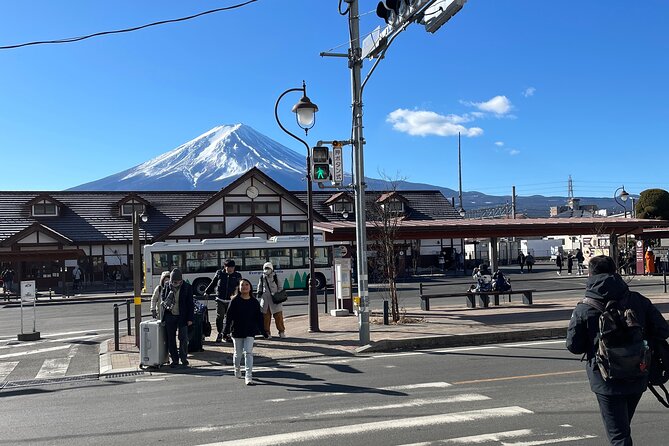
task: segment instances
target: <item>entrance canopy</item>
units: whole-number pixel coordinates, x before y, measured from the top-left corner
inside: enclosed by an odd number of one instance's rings
[[[485,219],[481,220],[465,219],[432,220],[414,221],[400,221],[397,226],[396,239],[473,238],[524,237],[558,235],[574,235],[607,234],[611,235],[642,234],[645,228],[665,227],[669,225],[669,221],[659,220],[620,218],[588,217],[590,218],[545,218],[523,219]],[[315,230],[323,232],[326,241],[355,241],[355,222],[314,222]],[[368,235],[372,236],[381,229],[377,228],[373,222],[367,222],[366,226]]]

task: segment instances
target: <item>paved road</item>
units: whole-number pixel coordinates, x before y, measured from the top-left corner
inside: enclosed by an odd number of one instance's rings
[[[346,358],[276,363],[255,370],[258,386],[246,387],[227,370],[192,370],[187,373],[132,376],[96,381],[2,390],[3,422],[0,428],[0,445],[73,445],[160,444],[256,446],[290,444],[387,445],[431,444],[530,445],[555,444],[592,446],[605,444],[600,418],[581,363],[563,349],[563,341],[548,341],[523,344],[511,344]],[[663,445],[665,410],[648,394],[643,398],[633,425],[637,444]]]

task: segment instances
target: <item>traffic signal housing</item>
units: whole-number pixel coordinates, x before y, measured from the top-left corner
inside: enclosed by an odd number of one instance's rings
[[[331,161],[329,147],[317,146],[312,149],[312,180],[319,183],[324,182],[331,181]]]

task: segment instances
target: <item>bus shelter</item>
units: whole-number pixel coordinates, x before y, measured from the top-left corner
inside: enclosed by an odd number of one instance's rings
[[[497,271],[499,256],[497,250],[499,237],[531,237],[591,235],[589,234],[608,235],[610,239],[611,251],[610,255],[614,259],[618,258],[617,245],[618,237],[628,235],[642,235],[648,228],[667,227],[669,221],[629,218],[584,217],[586,218],[540,218],[518,219],[454,219],[440,220],[398,221],[395,238],[411,240],[442,238],[477,238],[490,239],[489,255],[492,269]],[[325,241],[354,242],[356,229],[355,222],[315,222],[314,229],[323,233]],[[368,238],[373,238],[381,229],[373,222],[367,221],[366,226]]]

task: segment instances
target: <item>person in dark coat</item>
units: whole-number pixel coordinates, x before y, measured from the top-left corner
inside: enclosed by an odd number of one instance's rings
[[[556,256],[556,265],[558,269],[557,275],[561,275],[563,267],[563,263],[562,254],[558,252]]]
[[[161,304],[164,310],[163,317],[165,324],[168,349],[171,359],[170,367],[175,367],[179,365],[179,360],[185,366],[190,365],[187,359],[188,347],[188,326],[192,325],[194,317],[193,289],[191,285],[183,281],[182,274],[177,267],[170,273],[170,279],[169,286],[164,287]],[[178,332],[179,345],[177,351],[177,330]]]
[[[572,253],[573,252],[569,252],[567,256],[567,269],[568,275],[572,275],[574,257]]]
[[[270,335],[264,328],[264,321],[259,302],[253,295],[251,282],[246,279],[241,279],[237,293],[230,302],[224,328],[224,336],[228,339],[231,334],[234,346],[233,360],[235,377],[241,378],[241,357],[244,356],[245,368],[245,385],[254,385],[252,377],[254,336],[261,334],[267,339]]]
[[[585,354],[587,359],[586,370],[592,392],[596,395],[609,441],[611,445],[632,445],[630,424],[638,403],[647,387],[648,381],[647,376],[634,380],[604,379],[596,362],[595,354],[598,341],[598,324],[600,313],[597,309],[581,302],[574,309],[569,323],[566,341],[567,350],[575,354]],[[634,310],[638,320],[643,326],[645,339],[657,338],[666,339],[669,335],[669,326],[659,311],[649,299],[638,293],[630,291],[626,283],[616,271],[615,263],[611,257],[601,255],[592,258],[589,263],[589,275],[584,296],[601,301],[604,305],[613,300],[618,301],[621,308]]]
[[[217,297],[216,298],[217,310],[216,321],[215,321],[218,334],[215,342],[222,342],[224,321],[231,298],[238,291],[239,283],[242,277],[240,273],[235,270],[235,261],[231,259],[224,260],[224,269],[218,270],[215,274],[211,282],[205,290],[204,294],[210,294],[215,288]]]
[[[519,253],[517,257],[517,260],[520,267],[520,271],[522,275],[523,271],[525,264],[526,258],[523,252],[521,251],[519,251]]]

